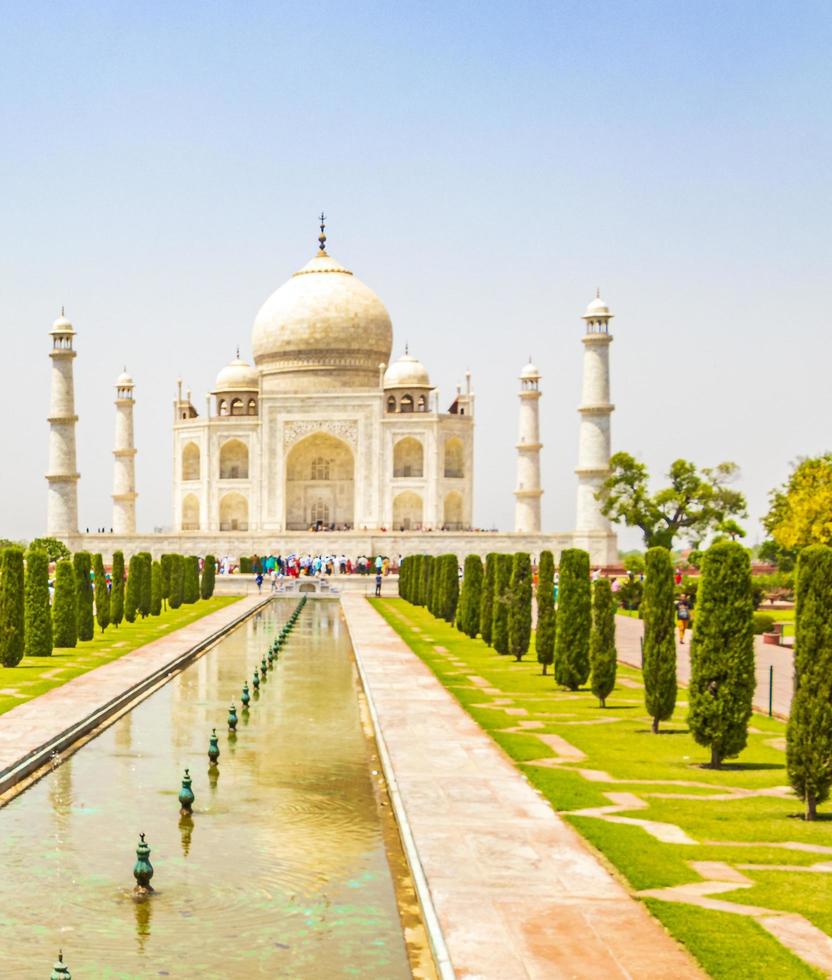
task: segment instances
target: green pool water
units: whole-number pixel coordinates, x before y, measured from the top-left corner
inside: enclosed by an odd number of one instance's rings
[[[369,977],[393,980],[411,976],[377,796],[372,748],[362,727],[357,678],[338,602],[310,601],[247,715],[241,712],[239,693],[296,603],[279,599],[0,810],[0,978],[47,978],[60,946],[74,979],[170,976],[202,978],[277,977],[308,978]],[[150,843],[156,893],[144,902],[132,898],[132,869],[140,831]],[[191,770],[196,798],[192,822],[180,820],[177,796],[185,766]],[[221,734],[218,778],[209,776],[208,741],[212,726]],[[240,715],[236,740],[229,740],[225,717],[233,699]]]

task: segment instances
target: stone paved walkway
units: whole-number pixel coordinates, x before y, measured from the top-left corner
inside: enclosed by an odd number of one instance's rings
[[[756,688],[753,703],[756,710],[767,712],[769,707],[769,689],[770,667],[773,667],[773,713],[784,718],[788,717],[793,690],[793,650],[789,647],[781,647],[764,644],[760,636],[755,636],[755,660]],[[640,639],[643,634],[643,621],[625,616],[616,616],[616,644],[619,660],[631,666],[641,667]],[[681,646],[677,640],[677,669],[679,682],[688,685],[690,678],[690,635]]]
[[[204,639],[253,608],[262,600],[263,596],[251,596],[226,606],[170,634],[71,680],[65,684],[12,709],[0,716],[0,773],[84,719],[101,706],[133,687],[186,652]]]
[[[559,980],[563,978],[625,977],[646,980],[671,977],[677,980],[703,976],[698,967],[609,872],[538,794],[486,733],[470,718],[421,661],[360,595],[343,595],[342,606],[395,775],[399,793],[456,975],[467,980]]]

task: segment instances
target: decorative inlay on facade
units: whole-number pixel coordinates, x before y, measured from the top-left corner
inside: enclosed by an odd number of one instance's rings
[[[353,448],[357,449],[357,426],[355,421],[349,420],[327,420],[325,421],[289,421],[284,424],[284,452],[286,452],[300,440],[310,435],[320,432],[326,433],[345,442]]]

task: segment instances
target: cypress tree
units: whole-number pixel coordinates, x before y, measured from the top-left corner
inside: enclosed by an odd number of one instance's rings
[[[56,566],[54,598],[52,608],[53,639],[55,647],[64,648],[74,648],[77,643],[77,589],[73,565],[70,560],[66,559],[58,562]]]
[[[480,604],[479,633],[486,644],[491,645],[492,641],[496,571],[497,557],[496,553],[488,553],[486,558]]]
[[[540,556],[538,575],[537,600],[537,624],[535,636],[535,645],[538,663],[542,665],[542,674],[546,675],[548,666],[553,663],[556,628],[556,613],[554,601],[554,558],[551,551],[543,550]]]
[[[459,565],[457,556],[453,554],[444,555],[443,593],[441,615],[450,624],[454,623],[459,600],[460,589],[459,584]]]
[[[691,681],[689,691],[689,726],[696,743],[711,749],[711,767],[719,768],[724,759],[738,755],[746,745],[748,721],[751,715],[755,678],[754,672],[753,609],[749,555],[739,543],[725,541],[713,545],[705,552],[696,606],[696,623],[691,646]]]
[[[171,556],[168,554],[163,554],[160,559],[161,575],[161,595],[163,608],[167,609],[171,591]]]
[[[199,579],[198,558],[195,556],[185,556],[183,559],[183,603],[190,604],[196,602],[199,597]]]
[[[25,648],[24,575],[24,553],[20,547],[14,546],[3,549],[0,553],[0,664],[5,667],[14,667],[22,660]]]
[[[444,574],[444,556],[435,556],[431,562],[430,599],[428,606],[430,612],[436,617],[442,618]]]
[[[498,554],[496,558],[495,581],[493,604],[492,642],[495,650],[501,655],[509,653],[509,640],[508,629],[511,575],[513,564],[512,554]]]
[[[421,599],[420,604],[428,609],[432,593],[432,581],[434,560],[432,556],[428,555],[423,555],[421,585]]]
[[[675,627],[675,588],[673,567],[670,552],[661,546],[648,549],[645,558],[645,580],[643,597],[640,609],[644,624],[643,657],[643,678],[646,708],[652,720],[652,731],[658,733],[660,721],[671,719],[675,708],[677,689]]]
[[[140,581],[138,610],[143,619],[150,614],[151,604],[151,592],[152,588],[151,575],[152,558],[150,554],[146,552],[139,553],[140,563]]]
[[[46,551],[30,548],[26,555],[25,598],[25,656],[51,656],[53,646],[49,589],[48,568],[49,560]]]
[[[407,556],[402,559],[399,567],[398,580],[398,595],[402,598],[406,598],[406,583],[408,563],[408,558]]]
[[[458,606],[457,625],[460,631],[471,638],[475,638],[479,631],[480,610],[483,579],[483,568],[482,561],[478,555],[470,554],[465,557],[463,582]]]
[[[574,691],[586,683],[590,673],[589,654],[589,643],[591,627],[591,590],[589,554],[581,549],[565,549],[561,555],[560,567],[558,613],[554,668],[556,683]]]
[[[123,552],[119,550],[113,553],[111,578],[112,582],[110,596],[110,622],[117,628],[124,618],[124,559]]]
[[[151,584],[150,607],[150,614],[153,616],[160,616],[162,606],[161,591],[161,566],[159,561],[152,561],[150,580]]]
[[[532,577],[530,556],[526,553],[518,552],[513,557],[509,591],[510,597],[508,627],[508,639],[509,651],[519,663],[528,650],[531,636]]]
[[[822,545],[812,545],[803,549],[798,559],[795,655],[795,686],[787,732],[787,766],[790,783],[797,794],[805,803],[805,820],[816,820],[817,806],[827,800],[832,786],[832,621],[829,616],[832,605],[832,548]]]
[[[91,554],[85,550],[73,554],[73,564],[76,580],[77,595],[78,639],[84,641],[93,639],[94,635],[93,590],[91,578]]]
[[[599,700],[600,707],[604,709],[606,699],[615,687],[617,664],[615,637],[615,604],[610,582],[603,578],[595,581],[592,587],[592,624],[589,650],[591,674],[591,685],[593,693]]]
[[[110,598],[107,588],[107,584],[102,555],[97,552],[93,557],[95,616],[102,634],[110,623]]]
[[[201,595],[202,599],[209,599],[214,595],[216,568],[216,558],[212,555],[206,555],[204,562],[200,584]]]
[[[124,606],[124,617],[129,624],[135,622],[139,607],[141,586],[142,561],[138,554],[134,554],[129,558],[128,573]]]
[[[183,588],[184,566],[183,556],[179,554],[173,554],[169,556],[170,558],[170,594],[169,603],[171,609],[177,609],[182,605],[183,599]]]
[[[428,563],[426,554],[421,554],[416,557],[416,567],[414,573],[414,603],[423,607],[426,603],[426,585],[429,573],[426,567]]]

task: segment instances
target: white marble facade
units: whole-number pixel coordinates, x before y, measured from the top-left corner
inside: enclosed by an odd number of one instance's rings
[[[174,529],[185,532],[285,532],[324,528],[336,530],[468,530],[472,521],[474,400],[469,377],[446,411],[440,411],[438,394],[422,364],[408,353],[391,363],[392,323],[380,298],[326,253],[323,239],[318,254],[267,300],[256,317],[252,336],[253,366],[237,357],[221,371],[201,413],[180,384],[174,406]]]

